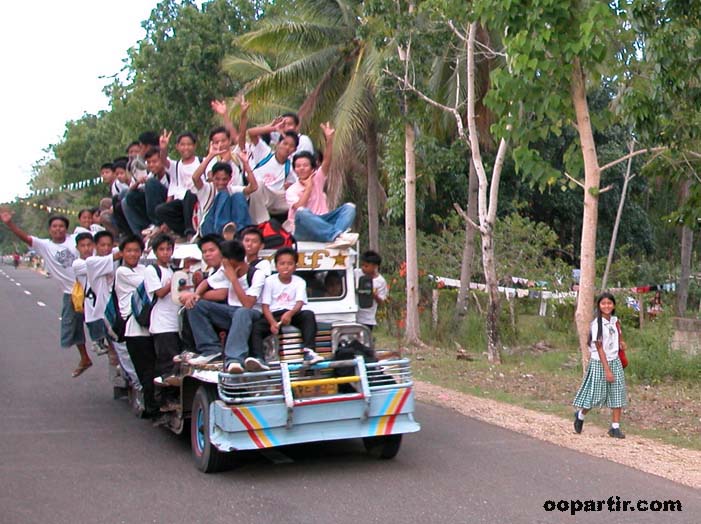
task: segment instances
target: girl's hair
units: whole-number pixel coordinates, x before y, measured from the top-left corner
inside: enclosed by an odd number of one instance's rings
[[[602,292],[597,298],[596,303],[597,337],[597,341],[601,341],[603,337],[603,325],[600,307],[601,300],[607,299],[611,300],[614,304],[614,308],[611,314],[615,314],[615,308],[616,302],[615,298],[611,293],[607,292]],[[592,340],[591,335],[591,331],[590,329],[588,344],[591,344]]]

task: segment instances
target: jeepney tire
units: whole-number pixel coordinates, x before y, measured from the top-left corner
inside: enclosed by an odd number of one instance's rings
[[[204,386],[200,386],[197,391],[193,400],[191,413],[190,430],[191,446],[192,454],[196,467],[201,471],[205,473],[211,473],[221,471],[225,468],[227,454],[220,451],[210,442],[209,435],[209,425],[210,405],[214,402],[215,398],[213,391],[209,388]]]
[[[363,443],[366,450],[372,457],[385,460],[392,459],[398,454],[401,445],[402,435],[400,434],[396,434],[394,435],[390,435],[371,437],[363,437]]]

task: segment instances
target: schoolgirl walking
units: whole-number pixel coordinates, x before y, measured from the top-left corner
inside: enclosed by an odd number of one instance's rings
[[[619,348],[626,349],[625,343],[620,335],[618,320],[615,314],[615,297],[609,293],[603,293],[598,297],[596,318],[591,323],[589,343],[590,358],[586,374],[573,402],[574,407],[579,408],[574,415],[574,429],[577,434],[582,432],[585,416],[593,407],[609,407],[612,411],[612,423],[607,435],[614,438],[626,438],[620,428],[622,408],[627,405],[627,396],[624,372],[619,355]]]

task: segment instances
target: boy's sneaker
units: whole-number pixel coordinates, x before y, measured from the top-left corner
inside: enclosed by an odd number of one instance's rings
[[[237,230],[237,225],[233,222],[228,222],[230,223],[225,224],[223,228],[222,229],[222,236],[231,235],[232,238],[235,237]]]
[[[239,362],[232,362],[226,366],[226,373],[233,374],[240,374],[244,372],[244,369]]]
[[[109,349],[109,347],[108,342],[106,338],[101,338],[95,342],[96,346],[96,351],[95,351],[97,355],[102,355],[108,353]]]
[[[615,428],[611,427],[608,431],[608,435],[613,438],[623,439],[625,438],[625,434],[619,429],[621,428]]]
[[[577,410],[574,414],[574,429],[577,434],[581,434],[583,428],[584,420],[579,419],[579,413]]]
[[[258,358],[252,357],[247,357],[244,362],[244,366],[246,371],[253,372],[270,371],[270,367]]]
[[[304,352],[303,361],[307,364],[312,365],[322,361],[324,361],[324,357],[321,356],[313,350],[304,348]]]
[[[188,364],[196,366],[201,365],[205,365],[210,363],[220,357],[221,357],[221,353],[217,353],[209,355],[202,355],[192,358],[187,361]]]
[[[174,363],[177,363],[188,362],[189,360],[198,356],[198,354],[193,352],[187,351],[185,351],[178,355],[175,355],[172,359]]]
[[[338,235],[334,241],[328,244],[327,247],[333,249],[338,249],[351,247],[357,243],[359,238],[359,234],[357,233],[345,232]]]

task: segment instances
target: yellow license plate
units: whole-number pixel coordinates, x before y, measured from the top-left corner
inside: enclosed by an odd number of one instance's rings
[[[337,393],[338,389],[336,384],[323,384],[319,385],[307,386],[295,387],[295,396],[298,398],[314,397],[321,396],[333,395]]]

